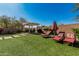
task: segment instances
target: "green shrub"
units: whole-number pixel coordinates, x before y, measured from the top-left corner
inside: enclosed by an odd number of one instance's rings
[[[73,29],[73,31],[77,34],[79,34],[79,29]]]

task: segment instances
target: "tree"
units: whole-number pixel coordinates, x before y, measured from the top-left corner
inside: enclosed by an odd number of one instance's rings
[[[16,28],[16,24],[15,26],[16,21],[16,17],[14,16],[15,17],[11,17],[11,23],[10,23],[12,28]]]
[[[79,9],[79,3],[75,3],[74,6],[75,7],[71,10],[74,12],[78,11]]]
[[[8,28],[8,26],[10,22],[10,17],[3,15],[5,16],[1,16],[1,20],[3,23],[5,28]]]
[[[20,20],[22,23],[26,23],[27,21],[25,18],[21,17],[20,16]]]
[[[79,11],[79,3],[75,3],[74,5],[74,9],[73,7],[72,12],[76,12]],[[75,19],[75,21],[79,22],[79,16],[78,13],[74,19]]]
[[[19,18],[21,19],[19,19],[22,31],[24,31],[24,25],[28,23],[25,18],[21,17]]]
[[[24,29],[24,25],[26,25],[26,23],[29,27],[29,33],[31,29],[30,26],[32,27],[33,26],[37,26],[37,28],[39,24],[37,23],[27,22],[27,20],[25,18],[21,17],[17,20],[16,17],[9,17],[5,15],[1,16],[0,17],[0,27],[5,28],[8,30],[12,31],[10,32],[17,31],[14,29],[17,29],[21,31],[25,30]]]
[[[0,15],[0,28],[3,28],[4,26],[4,24],[1,18],[2,18]]]
[[[21,29],[21,24],[19,20],[15,20],[15,24],[14,22],[16,28]]]

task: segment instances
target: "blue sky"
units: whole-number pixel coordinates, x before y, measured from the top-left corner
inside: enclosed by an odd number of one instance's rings
[[[68,4],[60,3],[55,4],[57,3],[41,3],[43,4],[39,3],[33,3],[19,4],[21,3],[17,4],[19,3],[14,4],[10,3],[11,4],[0,4],[0,16],[3,15],[7,15],[12,17],[13,16],[18,17],[16,18],[22,17],[26,18],[27,21],[35,22],[39,23],[43,25],[50,25],[54,22],[52,21],[57,21],[58,24],[68,24],[77,23],[73,20],[76,15],[76,13],[74,13],[70,10],[72,10],[73,7],[74,9],[74,4],[72,4],[66,3]]]

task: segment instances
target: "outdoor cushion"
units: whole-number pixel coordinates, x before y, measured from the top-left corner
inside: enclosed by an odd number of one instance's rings
[[[65,37],[64,42],[74,43],[75,39],[76,38],[66,38]]]
[[[74,34],[72,33],[68,33],[66,37],[70,38],[74,38]]]
[[[64,42],[74,43],[74,42],[76,39],[74,33],[67,33],[66,38],[65,37]]]
[[[62,37],[60,36],[55,36],[54,35],[53,40],[57,40],[57,41],[61,40]]]
[[[45,34],[48,35],[49,35],[51,31],[49,31]]]
[[[59,33],[58,35],[53,37],[52,39],[55,40],[59,41],[63,39],[64,33]]]

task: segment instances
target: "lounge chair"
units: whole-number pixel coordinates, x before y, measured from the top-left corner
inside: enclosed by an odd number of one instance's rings
[[[57,33],[55,30],[50,30],[46,32],[43,33],[45,34],[41,34],[44,38],[48,38],[53,37],[58,34]]]
[[[65,39],[63,41],[67,43],[72,43],[72,44],[76,42],[76,37],[74,33],[67,33]]]
[[[50,36],[51,31],[47,31],[46,33],[42,34],[41,35],[45,38],[51,37]],[[51,36],[52,36],[52,35],[51,34]]]
[[[59,41],[63,41],[65,34],[64,32],[59,32],[59,34],[51,38],[54,40]]]
[[[43,34],[45,34],[47,32],[42,29],[38,29],[38,31],[37,29],[38,33]]]
[[[58,28],[56,23],[55,20],[53,24],[48,31],[46,31],[42,29],[38,32],[42,34],[41,35],[45,38],[50,37],[52,37],[58,34],[57,33]]]

